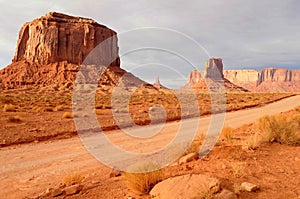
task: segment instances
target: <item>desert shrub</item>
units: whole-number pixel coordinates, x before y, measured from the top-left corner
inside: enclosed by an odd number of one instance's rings
[[[300,144],[300,115],[296,115],[280,114],[279,115],[269,116],[265,116],[259,119],[257,124],[257,128],[262,138],[263,143],[264,142],[278,142],[282,144],[295,145],[296,145]]]
[[[66,108],[62,105],[59,105],[55,107],[54,110],[55,111],[62,111]]]
[[[239,178],[243,177],[244,175],[245,177],[245,163],[232,163],[232,170],[234,177]]]
[[[186,154],[193,153],[193,152],[198,153],[199,153],[200,149],[200,147],[202,144],[205,138],[205,134],[204,133],[200,133],[202,134],[197,135],[194,139],[189,148],[187,149]]]
[[[14,112],[15,110],[15,106],[11,104],[5,104],[3,110],[5,112]]]
[[[80,174],[76,172],[72,173],[71,173],[63,177],[65,178],[63,180],[65,185],[70,186],[75,184],[79,184],[84,180],[84,176],[83,176]]]
[[[21,120],[20,116],[9,116],[7,119],[8,122],[12,122],[15,123],[21,122]]]
[[[68,119],[72,118],[75,116],[73,114],[69,112],[65,112],[62,117]]]
[[[259,147],[260,142],[260,138],[258,134],[259,133],[255,133],[255,134],[249,136],[244,142],[244,147],[250,150],[254,150],[257,149],[258,145]]]
[[[129,188],[134,192],[140,194],[145,194],[149,193],[152,188],[159,182],[163,180],[164,176],[163,170],[158,165],[151,162],[146,162],[142,163],[138,163],[134,165],[130,166],[125,174],[125,178],[127,183],[128,188]]]
[[[44,112],[53,112],[53,108],[51,107],[46,107],[45,109],[44,107]]]
[[[228,141],[232,139],[234,134],[234,129],[230,127],[226,126],[222,129],[221,136],[221,138],[226,140]]]

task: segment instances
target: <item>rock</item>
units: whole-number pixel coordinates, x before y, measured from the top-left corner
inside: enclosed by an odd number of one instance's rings
[[[226,189],[223,189],[218,195],[217,193],[216,199],[238,199],[237,195],[234,193]]]
[[[70,196],[68,195],[73,195],[78,193],[82,190],[83,186],[79,184],[74,184],[76,185],[69,186],[65,188],[64,188],[63,192],[64,190],[65,195]]]
[[[154,87],[158,89],[160,89],[162,87],[160,83],[159,76],[157,76],[155,83],[153,84],[153,88]]]
[[[223,66],[222,59],[220,58],[212,58],[206,61],[205,70],[204,72],[196,70],[191,71],[188,76],[188,82],[183,88],[191,87],[197,90],[198,91],[203,92],[216,91],[225,92],[224,89],[228,92],[247,92],[248,90],[234,84],[224,78],[223,71]]]
[[[232,70],[224,71],[224,77],[230,81],[237,85],[245,88],[252,91],[259,92],[300,92],[300,70],[294,70],[279,68],[266,68],[262,70]]]
[[[153,189],[150,191],[150,195],[154,198],[165,199],[180,199],[184,198],[185,199],[200,198],[207,194],[212,194],[217,193],[220,189],[220,182],[218,179],[204,175],[196,174],[189,174],[187,175],[177,176],[165,180],[155,185]]]
[[[248,182],[243,182],[241,185],[241,189],[245,191],[252,192],[253,192],[259,189],[260,188],[256,185]]]
[[[128,73],[120,68],[120,62],[118,52],[117,33],[103,25],[99,24],[91,19],[70,16],[63,14],[54,12],[50,12],[44,16],[24,24],[20,31],[14,58],[12,63],[0,71],[0,89],[9,89],[32,88],[36,89],[45,88],[55,91],[62,90],[72,90],[76,75],[82,75],[86,78],[84,83],[97,83],[111,87],[115,86],[122,79],[120,85],[139,85],[145,82]],[[89,56],[89,63],[84,63],[84,66],[80,65],[91,51],[99,44],[110,38],[101,48],[97,48],[97,57]],[[100,65],[108,66],[100,78],[98,69]],[[78,73],[80,68],[84,68],[84,72]]]
[[[117,177],[118,177],[122,175],[121,171],[114,169],[112,169],[109,175],[110,178]]]
[[[214,80],[222,80],[224,78],[223,73],[223,66],[222,59],[220,58],[210,58],[205,64],[205,69],[204,74],[205,78],[210,78]]]
[[[63,192],[61,188],[57,188],[50,190],[50,196],[55,197],[59,196],[63,194]]]
[[[111,37],[116,35],[116,32],[98,23],[91,19],[76,17],[54,12],[49,12],[44,16],[31,22],[28,22],[23,25],[20,31],[15,54],[13,61],[14,62],[25,60],[38,63],[44,65],[64,61],[75,64],[81,64],[86,57],[98,44]],[[115,60],[110,66],[119,66],[117,39],[115,38],[107,47],[103,53],[103,65],[107,65],[107,60]]]
[[[189,154],[188,154],[180,158],[178,162],[180,163],[178,164],[182,164],[193,161],[193,160],[197,160],[198,158],[198,154],[196,153],[191,153]]]

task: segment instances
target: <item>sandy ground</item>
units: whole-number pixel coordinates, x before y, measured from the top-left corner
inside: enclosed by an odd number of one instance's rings
[[[81,195],[72,196],[82,198],[127,198],[134,195],[127,189],[123,182],[122,178],[109,178],[110,168],[104,165],[89,154],[78,137],[74,137],[69,139],[34,143],[5,147],[0,149],[0,170],[1,174],[0,181],[0,198],[23,198],[26,196],[36,196],[48,188],[59,186],[65,176],[73,172],[79,172],[86,177],[85,181],[90,188],[82,191]],[[242,151],[239,146],[217,146],[208,158],[199,160],[190,164],[191,169],[187,169],[186,165],[175,167],[169,167],[168,172],[172,175],[175,173],[185,172],[208,173],[220,178],[225,186],[232,186],[233,183],[245,180],[260,184],[263,190],[258,193],[242,194],[242,198],[296,198],[300,196],[299,183],[300,169],[298,159],[300,155],[299,147],[293,147],[277,145],[266,145],[255,152]],[[185,125],[185,132],[198,127],[194,127],[194,123],[195,118],[165,124],[162,131],[149,139],[133,139],[131,136],[125,135],[120,130],[107,132],[108,138],[115,144],[126,150],[145,153],[151,151],[159,149],[169,143],[176,134],[180,126]],[[253,122],[260,117],[266,114],[273,114],[286,111],[300,105],[300,96],[298,95],[262,107],[226,113],[225,125],[236,127]],[[230,170],[233,161],[242,161],[246,166],[245,178],[234,179]],[[210,117],[204,117],[199,120],[198,133],[205,131],[209,126],[211,119]],[[157,125],[140,127],[140,131],[152,133],[157,127]],[[96,141],[92,135],[85,136],[93,147]],[[114,158],[118,159],[118,154],[114,154]]]

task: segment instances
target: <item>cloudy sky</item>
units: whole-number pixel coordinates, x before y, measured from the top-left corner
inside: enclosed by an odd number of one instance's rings
[[[25,21],[30,21],[43,15],[50,11],[62,12],[67,14],[91,18],[113,29],[119,33],[119,42],[122,65],[121,67],[149,82],[153,82],[156,76],[159,75],[162,83],[170,87],[177,87],[183,85],[186,81],[188,72],[194,69],[203,69],[205,60],[209,57],[222,57],[226,69],[236,69],[272,67],[300,68],[300,0],[294,0],[196,0],[185,1],[181,0],[134,0],[130,1],[118,0],[63,0],[42,1],[32,0],[23,1],[17,0],[0,0],[0,68],[4,67],[10,63],[14,53],[19,29]]]

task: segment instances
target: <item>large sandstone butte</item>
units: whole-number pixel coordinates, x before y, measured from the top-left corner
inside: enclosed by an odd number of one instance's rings
[[[266,68],[262,70],[225,70],[224,73],[225,78],[226,78],[235,84],[243,87],[251,91],[258,92],[300,92],[300,70],[294,70],[279,68]]]
[[[49,12],[44,16],[24,24],[19,33],[15,55],[11,64],[0,71],[0,89],[38,88],[50,87],[55,89],[66,88],[68,89],[72,87],[77,73],[78,73],[80,64],[92,64],[107,66],[107,69],[101,77],[100,82],[101,85],[115,85],[124,74],[126,74],[127,82],[136,82],[141,83],[142,81],[120,68],[120,62],[118,52],[117,33],[114,31],[98,23],[91,19],[69,16],[64,14],[53,12]],[[89,54],[96,46],[96,53],[94,57]],[[84,61],[88,57],[89,63]],[[101,48],[98,48],[100,43]]]
[[[103,56],[103,64],[105,64],[105,60],[113,60],[110,66],[119,66],[117,37],[112,37],[116,35],[116,32],[98,23],[91,19],[69,16],[64,14],[53,12],[51,12],[40,18],[24,24],[20,30],[15,55],[13,61],[14,62],[25,60],[37,63],[38,64],[46,64],[55,63],[63,61],[74,64],[81,64],[86,57],[95,47],[106,39],[111,38],[111,41],[105,43],[105,52],[98,56]]]
[[[221,58],[211,58],[207,60],[205,64],[205,68],[204,72],[198,70],[194,70],[189,73],[188,76],[188,82],[186,86],[189,86],[201,92],[216,91],[222,91],[223,88],[225,88],[226,92],[247,92],[247,90],[243,88],[232,83],[224,77],[223,72],[223,63]]]

